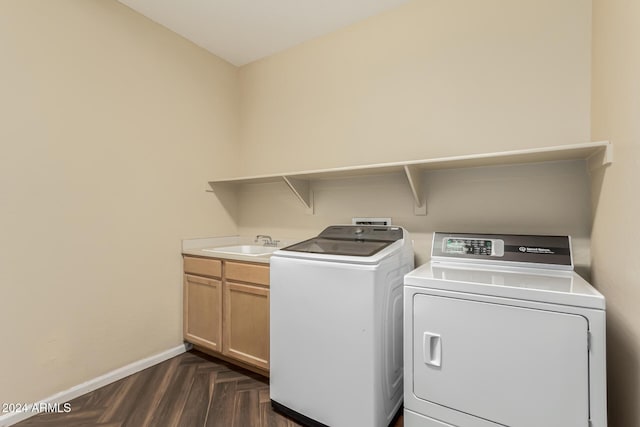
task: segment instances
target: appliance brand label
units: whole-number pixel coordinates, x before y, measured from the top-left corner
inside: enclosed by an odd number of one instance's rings
[[[548,254],[555,254],[555,252],[550,249],[546,248],[532,247],[526,247],[522,246],[518,248],[519,251],[525,253]]]
[[[569,248],[550,247],[530,246],[523,246],[505,245],[505,252],[514,252],[524,254],[550,255],[569,255]]]

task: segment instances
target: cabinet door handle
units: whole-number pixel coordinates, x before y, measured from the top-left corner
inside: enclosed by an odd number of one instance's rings
[[[423,355],[424,363],[436,367],[441,367],[442,349],[441,335],[429,332],[424,332],[423,339]]]

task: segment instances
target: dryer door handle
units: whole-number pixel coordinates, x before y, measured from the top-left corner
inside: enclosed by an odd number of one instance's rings
[[[436,367],[441,367],[442,351],[442,342],[440,334],[437,334],[429,332],[424,332],[423,337],[423,359],[425,364],[430,365]]]

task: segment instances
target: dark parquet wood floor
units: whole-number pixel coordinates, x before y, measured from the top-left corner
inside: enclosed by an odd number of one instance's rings
[[[190,351],[70,401],[71,409],[70,413],[42,413],[15,425],[20,427],[43,426],[75,427],[84,426],[120,427],[161,427],[166,426],[197,427],[211,426],[222,427],[295,427],[300,425],[273,411],[270,404],[268,380],[261,376],[236,367],[196,351]],[[402,427],[401,417],[394,427]]]

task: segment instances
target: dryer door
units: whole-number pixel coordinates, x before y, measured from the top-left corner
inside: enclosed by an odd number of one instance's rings
[[[413,393],[416,397],[484,420],[508,426],[529,427],[558,427],[587,426],[589,417],[588,374],[588,323],[584,316],[430,295],[416,294],[413,301],[414,331],[413,365],[414,373]]]

